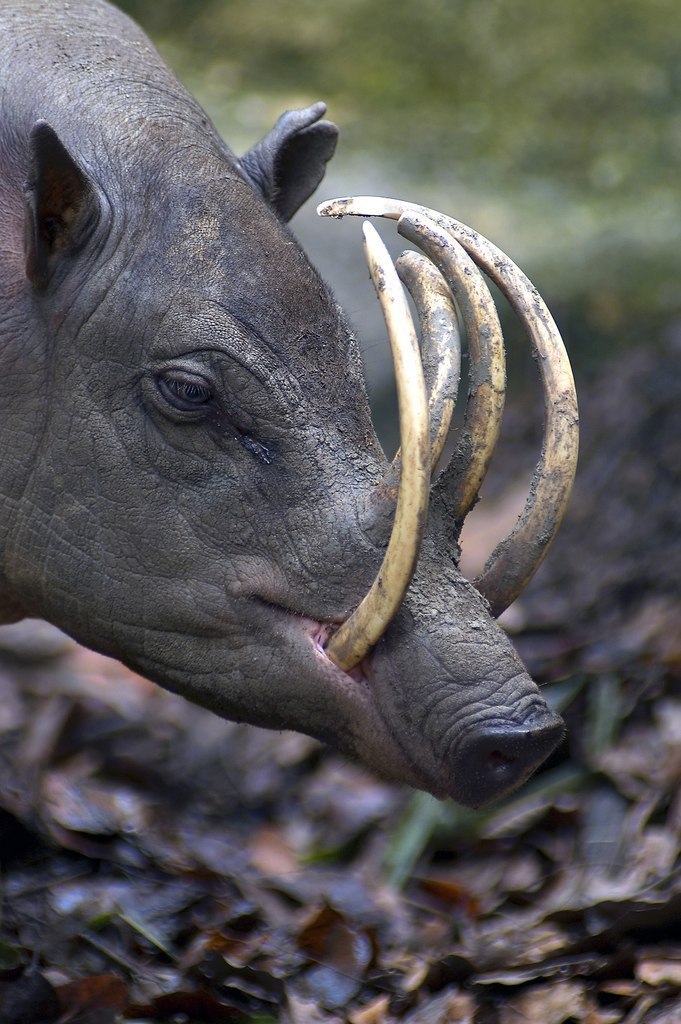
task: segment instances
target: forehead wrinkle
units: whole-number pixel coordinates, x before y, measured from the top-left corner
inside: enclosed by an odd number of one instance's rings
[[[167,312],[162,321],[163,332],[166,336],[173,331],[179,331],[186,336],[188,344],[185,355],[202,353],[222,355],[240,366],[261,383],[269,388],[276,382],[290,394],[299,392],[300,385],[299,378],[293,367],[287,365],[272,348],[261,334],[246,321],[233,313],[228,307],[213,299],[200,299],[198,306],[193,296],[179,314],[176,309]]]
[[[299,390],[300,377],[291,359],[283,358],[287,355],[294,356],[285,347],[283,351],[274,347],[260,331],[246,318],[239,315],[217,300],[211,298],[205,305],[214,307],[232,328],[228,336],[235,338],[239,344],[233,348],[226,350],[228,355],[264,384],[271,384],[273,376],[283,377],[283,382],[289,390]],[[242,329],[234,332],[234,324]],[[242,353],[245,346],[246,356]]]

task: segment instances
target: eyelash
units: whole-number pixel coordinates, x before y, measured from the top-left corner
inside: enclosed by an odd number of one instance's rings
[[[217,415],[218,411],[213,401],[215,394],[209,382],[200,376],[179,370],[168,370],[159,374],[156,380],[157,390],[165,403],[181,414],[179,418],[180,422],[195,422],[203,420],[213,413]],[[232,424],[236,440],[263,464],[268,465],[273,461],[272,453],[268,447],[241,431]]]
[[[158,386],[164,398],[177,408],[184,411],[198,409],[209,404],[213,397],[213,391],[207,383],[179,374],[158,377]]]

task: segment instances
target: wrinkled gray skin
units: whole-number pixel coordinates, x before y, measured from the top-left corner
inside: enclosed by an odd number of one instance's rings
[[[321,642],[361,599],[381,562],[393,508],[378,486],[387,465],[372,428],[356,342],[335,302],[283,223],[316,187],[335,144],[335,128],[319,120],[323,107],[286,118],[240,162],[222,142],[204,113],[169,72],[140,30],[119,12],[98,0],[2,1],[0,15],[0,620],[42,616],[85,643],[227,718],[310,733],[389,777],[472,806],[490,800],[524,780],[555,746],[563,732],[480,597],[455,569],[454,526],[437,491],[417,575],[397,619],[362,667],[346,674],[326,659]]]

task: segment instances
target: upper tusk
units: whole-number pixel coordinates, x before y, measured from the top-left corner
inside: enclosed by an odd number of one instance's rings
[[[475,501],[489,466],[500,432],[505,396],[505,358],[503,337],[495,304],[483,277],[465,250],[450,234],[426,217],[408,212],[401,217],[398,224],[399,233],[420,247],[444,275],[462,315],[470,355],[469,394],[462,434],[452,461],[452,466],[440,484],[447,487],[455,519],[461,523]]]
[[[407,300],[388,252],[372,225],[364,224],[366,257],[386,323],[395,367],[402,448],[400,485],[392,533],[380,570],[369,591],[354,612],[331,638],[326,649],[328,657],[342,669],[348,670],[360,662],[381,637],[400,606],[415,570],[427,516],[430,477],[429,422],[424,378],[416,335]]]
[[[437,467],[449,432],[460,381],[461,367],[461,341],[456,309],[446,282],[433,264],[419,253],[407,250],[397,259],[396,268],[399,276],[413,298],[420,319],[422,360],[428,400],[430,427],[431,475]]]
[[[506,297],[521,321],[530,339],[539,369],[544,395],[544,442],[525,506],[513,530],[496,548],[476,585],[489,602],[494,615],[498,615],[518,596],[541,562],[564,516],[576,469],[578,450],[578,410],[573,378],[567,354],[554,321],[540,295],[520,269],[500,250],[488,240],[463,224],[430,209],[406,202],[376,197],[350,197],[322,203],[318,210],[319,215],[340,217],[347,214],[386,217],[398,220],[404,214],[428,217],[455,238]]]
[[[357,196],[334,199],[323,202],[317,206],[317,215],[340,218],[346,215],[369,217],[378,217],[398,220],[406,212],[419,212],[427,216],[434,214],[436,218],[443,216],[425,207],[410,203],[385,197],[367,196]]]

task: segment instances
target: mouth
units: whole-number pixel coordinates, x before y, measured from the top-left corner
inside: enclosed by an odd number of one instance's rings
[[[443,772],[429,772],[424,764],[416,764],[405,749],[382,712],[376,693],[372,653],[350,669],[340,668],[327,654],[327,645],[338,629],[338,622],[323,621],[306,616],[272,601],[256,598],[258,602],[285,627],[288,638],[295,646],[298,665],[310,666],[316,682],[332,693],[350,728],[349,743],[339,743],[338,736],[318,737],[354,760],[368,766],[382,778],[428,791],[442,800],[452,794],[450,782],[442,778]]]
[[[424,734],[414,735],[411,751],[405,744],[398,727],[388,716],[393,694],[400,689],[400,676],[396,666],[386,667],[385,658],[371,653],[349,670],[341,668],[328,656],[327,647],[339,624],[308,617],[268,599],[252,598],[267,616],[267,627],[284,640],[292,659],[292,670],[301,674],[301,683],[319,704],[326,703],[330,710],[325,726],[315,731],[317,738],[373,770],[381,777],[427,791],[439,799],[450,798],[465,806],[476,808],[497,800],[518,787],[546,759],[563,737],[563,722],[545,706],[538,707],[524,720],[501,717],[484,722],[466,739],[455,757],[439,758],[437,750]]]
[[[318,739],[368,767],[381,777],[428,791],[441,798],[446,798],[449,788],[435,772],[429,773],[409,756],[382,710],[378,699],[372,652],[351,668],[341,669],[327,654],[327,646],[346,616],[334,616],[325,621],[283,604],[273,594],[249,594],[247,598],[253,610],[258,609],[259,628],[274,634],[279,648],[289,650],[292,676],[299,675],[302,686],[315,693],[319,704],[330,703],[333,708],[328,729],[314,731]],[[290,728],[311,731],[295,725]]]
[[[353,680],[355,683],[369,687],[370,683],[368,676],[370,657],[365,658],[351,669],[343,669],[337,666],[328,655],[327,648],[329,641],[336,632],[337,627],[332,624],[309,619],[304,621],[304,629],[309,632],[315,655],[325,667],[325,670],[332,669]]]

